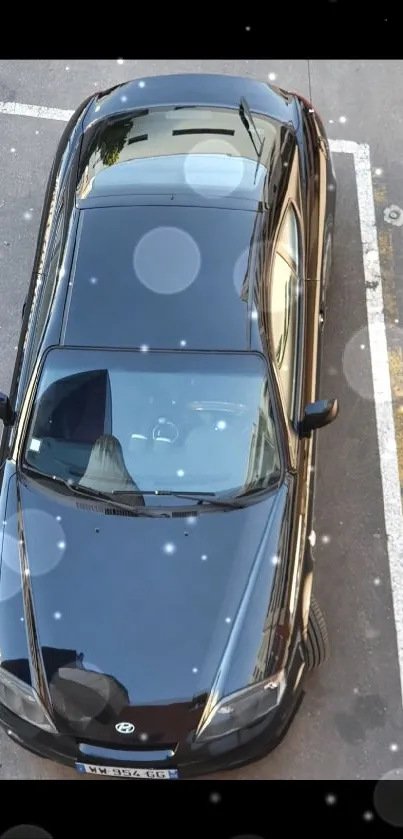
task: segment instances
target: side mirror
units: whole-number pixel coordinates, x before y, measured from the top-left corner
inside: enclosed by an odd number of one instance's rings
[[[309,437],[312,432],[331,423],[337,418],[339,411],[339,401],[335,398],[328,400],[321,400],[308,404],[305,409],[303,418],[299,424],[299,435],[302,437]]]
[[[11,405],[9,398],[6,394],[0,392],[0,419],[4,424],[6,426],[12,425],[14,421],[15,416],[13,411]]]

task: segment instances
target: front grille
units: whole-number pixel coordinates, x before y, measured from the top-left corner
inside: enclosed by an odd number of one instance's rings
[[[104,740],[102,741],[99,740],[86,738],[86,739],[75,737],[75,741],[79,747],[80,744],[87,746],[105,749],[115,749],[124,752],[137,752],[168,751],[175,753],[178,747],[178,742],[174,743],[156,742],[151,737],[145,742],[132,741],[128,744],[120,742],[118,743]]]

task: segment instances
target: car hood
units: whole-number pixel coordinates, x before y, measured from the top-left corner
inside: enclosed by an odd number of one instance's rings
[[[12,479],[9,487],[2,566],[9,569],[19,556],[23,571],[21,596],[31,649],[36,637],[40,654],[36,668],[45,670],[54,706],[61,705],[60,694],[66,695],[66,666],[76,684],[91,679],[91,689],[115,703],[115,719],[130,720],[130,707],[135,707],[137,726],[141,708],[145,715],[143,728],[152,729],[147,709],[170,706],[172,718],[158,739],[172,740],[183,736],[183,724],[189,731],[189,719],[184,723],[181,708],[200,716],[232,634],[242,629],[241,656],[231,677],[237,682],[252,677],[277,568],[270,558],[276,553],[287,491],[284,487],[261,502],[238,511],[203,513],[195,518],[135,518],[123,515],[107,515],[90,502],[69,498],[32,483],[26,484]],[[3,626],[3,658],[19,658],[17,637],[21,637],[21,620],[15,611],[14,619],[19,629],[9,641],[11,617]],[[253,600],[253,618],[249,611]]]

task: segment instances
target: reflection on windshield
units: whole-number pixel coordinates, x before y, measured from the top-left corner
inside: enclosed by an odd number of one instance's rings
[[[105,434],[97,439],[91,450],[87,466],[83,475],[78,482],[82,487],[89,487],[101,492],[121,491],[130,492],[138,492],[138,488],[131,477],[125,463],[121,444],[117,438],[110,434]]]
[[[101,492],[149,493],[158,491],[215,493],[228,495],[265,487],[279,471],[279,456],[272,417],[266,367],[262,358],[251,353],[237,354],[90,351],[57,349],[47,355],[36,398],[25,448],[25,463],[45,474]]]

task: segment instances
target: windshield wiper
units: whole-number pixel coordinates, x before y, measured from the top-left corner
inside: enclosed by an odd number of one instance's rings
[[[96,499],[109,503],[110,505],[119,509],[130,511],[141,511],[138,515],[150,515],[149,511],[146,511],[144,505],[139,505],[124,503],[120,501],[115,501],[115,492],[108,493],[85,486],[84,485],[72,484],[63,479],[55,478],[69,488],[74,494],[84,497]],[[136,495],[138,494],[133,492],[132,495]],[[139,497],[142,493],[138,493]]]
[[[202,492],[189,493],[178,491],[162,490],[148,491],[141,493],[144,495],[152,495],[158,498],[160,496],[167,496],[197,501],[200,505],[204,504],[226,508],[238,508],[244,506],[242,499],[232,498],[217,498],[214,493]]]
[[[254,178],[255,183],[265,143],[265,136],[262,141],[249,108],[247,101],[242,97],[239,105],[238,112],[242,122],[251,140],[257,157],[257,163]],[[256,143],[251,130],[251,126],[258,140],[257,145]]]
[[[64,486],[73,494],[83,497],[100,500],[108,503],[115,508],[132,512],[136,511],[138,515],[152,516],[157,514],[147,509],[142,505],[130,504],[115,500],[114,493],[107,493],[88,487],[72,483],[64,478],[45,473],[29,465],[26,469],[30,472],[34,473],[37,477],[56,484]],[[138,494],[142,498],[142,493],[137,493],[133,492],[129,493],[134,496]]]

